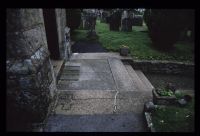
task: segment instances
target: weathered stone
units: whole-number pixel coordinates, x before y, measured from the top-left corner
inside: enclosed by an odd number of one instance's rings
[[[67,55],[71,53],[71,50],[68,51],[67,49],[71,49],[68,47],[71,45],[66,43],[70,43],[70,30],[67,26],[66,28],[66,13],[65,9],[55,9],[56,21],[57,26],[58,38],[59,47],[60,57],[63,59],[67,58],[67,60],[70,56]]]
[[[19,62],[16,62],[6,71],[12,74],[14,73],[17,74],[24,75],[25,73],[25,75],[29,73],[29,70],[27,66],[23,65],[23,62],[17,61]]]
[[[7,88],[7,123],[9,127],[8,130],[26,131],[28,124],[35,122],[42,122],[46,116],[48,112],[50,103],[51,103],[53,94],[56,90],[55,85],[55,81],[51,85],[51,87],[49,87],[53,77],[53,70],[51,70],[52,66],[49,62],[49,53],[47,47],[43,18],[42,11],[41,9],[8,9],[7,12],[7,48]],[[19,125],[16,123],[20,123]]]
[[[150,112],[155,111],[156,106],[152,103],[154,102],[146,102],[144,105],[144,112]]]
[[[8,32],[12,32],[20,30],[24,30],[33,26],[35,26],[41,23],[43,23],[42,10],[43,9],[7,9],[7,30]]]
[[[179,99],[181,100],[178,100],[179,105],[181,106],[185,106],[187,103],[188,102],[184,99]]]
[[[143,132],[147,131],[144,128],[143,118],[141,114],[131,113],[125,113],[127,114],[114,115],[112,114],[96,115],[90,116],[92,115],[72,115],[66,116],[61,114],[56,116],[51,116],[44,130],[44,132]]]
[[[130,60],[131,62],[132,58],[129,56],[120,56],[119,53],[112,52],[112,53],[110,52],[108,53],[73,53],[72,55],[71,60],[75,60],[78,59],[83,60],[87,59],[90,60],[88,59],[93,60],[105,59],[112,58],[117,58],[123,60]]]
[[[19,78],[20,87],[23,89],[28,89],[29,88],[30,89],[39,88],[40,85],[35,76],[34,75],[32,76],[28,76]]]

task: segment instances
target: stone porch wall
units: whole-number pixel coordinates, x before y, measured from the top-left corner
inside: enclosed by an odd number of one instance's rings
[[[25,131],[27,124],[42,122],[45,118],[51,109],[52,104],[54,98],[57,91],[56,89],[55,78],[52,65],[51,65],[47,43],[42,10],[43,9],[7,9],[7,61],[6,59],[7,66],[6,71],[7,69],[7,131]]]
[[[68,40],[66,40],[66,30],[65,32],[66,26],[66,10],[64,9],[55,9],[56,20],[57,26],[58,37],[59,47],[61,59],[68,59],[69,55],[69,52],[71,51],[67,51],[71,48],[69,47],[70,45],[70,41]],[[70,40],[70,37],[68,34],[69,38]]]
[[[180,74],[188,76],[194,76],[194,63],[179,62],[175,61],[160,61],[156,60],[152,61],[146,60],[124,60],[122,61],[127,62],[132,65],[134,69],[139,69],[143,71],[144,72],[155,73],[159,73],[176,74]]]

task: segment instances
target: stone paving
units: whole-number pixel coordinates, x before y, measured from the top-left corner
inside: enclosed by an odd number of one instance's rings
[[[146,131],[144,124],[143,110],[144,102],[152,100],[152,95],[151,88],[144,90],[141,86],[145,86],[145,84],[138,84],[134,81],[139,79],[139,77],[130,76],[124,65],[120,60],[122,57],[116,54],[102,53],[92,53],[87,56],[84,54],[80,54],[76,57],[72,57],[71,61],[66,63],[59,80],[57,86],[59,90],[59,98],[54,113],[50,116],[44,129],[45,132],[52,132],[56,131],[67,132],[100,132],[140,132]],[[73,80],[72,75],[65,73],[70,73],[69,68],[66,67],[70,65],[70,63],[76,64],[80,66],[79,72]],[[70,67],[71,73],[73,73],[73,67]]]

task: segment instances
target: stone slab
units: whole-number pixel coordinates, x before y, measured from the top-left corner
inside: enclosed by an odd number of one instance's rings
[[[80,71],[80,67],[75,67],[71,66],[73,67],[69,66],[65,66],[63,70],[66,71],[75,71],[79,72]]]
[[[85,81],[90,80],[104,82],[104,81],[113,80],[112,75],[111,73],[96,73],[84,72],[86,73],[72,74],[62,74],[60,78],[62,80],[67,79],[65,80],[69,79],[73,79],[75,78],[79,80],[77,81]]]
[[[120,56],[119,53],[109,52],[111,53],[73,53],[71,57],[71,60],[82,59],[82,60],[85,59],[106,59],[110,58],[125,59],[133,59],[129,56]]]
[[[55,110],[57,114],[74,115],[74,114],[78,115],[87,114],[107,114],[114,113],[114,106],[116,91],[110,90],[105,91],[103,90],[90,90],[76,91],[70,90],[72,91],[61,91],[59,98],[58,103]],[[144,105],[144,103],[148,101],[152,101],[152,93],[148,92],[144,92],[139,91],[133,92],[124,91],[126,92],[121,92],[117,94],[116,101],[117,108],[116,112],[117,114],[130,113],[138,113],[142,114]]]
[[[60,80],[74,81],[78,81],[79,77],[79,75],[68,75],[64,74],[66,75],[62,74],[62,77],[61,75]]]
[[[139,90],[135,87],[137,86],[134,86],[133,82],[127,71],[125,67],[121,61],[122,60],[112,58],[110,59],[108,59],[109,64],[112,72],[113,76],[114,79],[118,90],[127,91],[136,91]]]
[[[102,81],[95,80],[91,80],[75,81],[61,81],[61,79],[58,83],[57,88],[61,90],[67,90],[65,89],[74,90],[115,90],[116,88],[116,87],[113,80],[100,80]]]
[[[136,73],[135,70],[134,71],[131,65],[125,65],[126,68],[128,72],[132,79],[134,85],[135,85],[138,90],[143,91],[147,91],[148,89],[145,85],[140,79]]]
[[[80,71],[75,71],[71,70],[73,71],[68,70],[64,70],[63,69],[62,74],[64,74],[77,75],[81,74],[80,73]]]
[[[154,87],[147,78],[141,70],[135,70],[135,71],[139,77],[146,87],[147,89],[147,91],[151,91],[155,88]]]
[[[114,90],[59,90],[60,92],[60,96],[67,95],[71,95],[73,100],[80,99],[84,100],[85,99],[113,99],[116,93],[116,91]]]
[[[65,66],[78,67],[82,66],[81,65],[80,63],[74,63],[69,61],[65,63]]]
[[[59,103],[58,101],[57,105],[55,109],[55,113],[57,114],[72,115],[86,115],[103,114],[112,114],[114,109],[114,99],[80,99],[75,100],[71,99],[69,97],[66,99],[60,99],[59,97]]]
[[[60,115],[52,116],[50,117],[48,123],[43,131],[48,132],[143,132],[147,131],[145,128],[145,124],[143,123],[144,117],[140,114],[132,114],[112,115],[114,114],[106,115],[77,115],[67,116],[59,114]]]
[[[97,72],[104,72],[111,73],[109,65],[107,60],[103,59],[100,59],[96,60],[91,59],[89,60],[71,60],[72,63],[79,63],[81,64],[80,71],[81,73],[86,72],[94,72],[92,73]],[[64,70],[65,72],[65,69]]]

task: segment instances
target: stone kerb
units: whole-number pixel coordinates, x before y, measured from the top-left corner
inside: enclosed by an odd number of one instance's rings
[[[195,64],[191,62],[184,62],[172,61],[154,60],[125,60],[123,61],[127,62],[132,65],[134,69],[139,69],[143,71],[144,72],[154,73],[167,74],[180,74],[188,76],[193,76],[194,74],[194,68]]]

